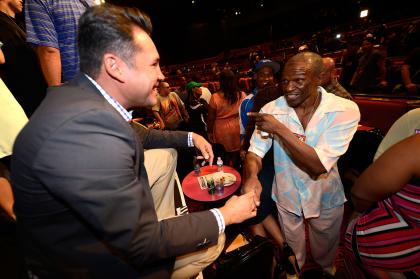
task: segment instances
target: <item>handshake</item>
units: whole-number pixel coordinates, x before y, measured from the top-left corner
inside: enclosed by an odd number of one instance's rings
[[[224,218],[225,223],[226,227],[227,225],[240,223],[248,219],[256,216],[257,210],[257,205],[255,201],[255,192],[249,192],[240,196],[233,196],[228,200],[224,206],[219,209]]]

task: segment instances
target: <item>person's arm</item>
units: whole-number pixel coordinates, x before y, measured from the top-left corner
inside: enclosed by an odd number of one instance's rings
[[[414,135],[396,144],[386,151],[371,165],[367,168],[357,180],[352,189],[352,198],[355,208],[359,212],[363,212],[379,201],[397,192],[414,177],[420,177],[420,135]]]
[[[216,219],[211,212],[202,212],[158,221],[144,168],[139,164],[140,172],[136,170],[135,150],[141,151],[133,137],[133,133],[121,117],[110,111],[94,110],[78,116],[58,128],[44,143],[33,163],[34,169],[40,181],[56,198],[61,200],[95,236],[118,256],[127,260],[138,268],[161,259],[165,259],[200,249],[198,245],[206,239],[212,244],[216,244],[219,233]],[[241,220],[228,214],[226,218],[231,222]],[[184,230],[188,226],[188,233]],[[79,137],[74,134],[83,135]]]
[[[200,135],[195,133],[191,133],[192,137],[192,141],[195,148],[196,147],[200,151],[205,160],[209,162],[210,165],[212,165],[214,157],[214,155],[211,144]]]
[[[249,192],[245,194],[240,196],[233,196],[228,200],[224,206],[219,209],[222,214],[224,219],[225,225],[236,224],[240,223],[248,219],[256,216],[256,207],[257,205],[255,201],[255,192]]]
[[[4,64],[6,62],[4,54],[2,50],[1,49],[1,45],[0,47],[0,64]],[[0,44],[2,45],[1,41]]]
[[[315,179],[320,175],[327,172],[314,148],[298,139],[286,126],[281,123],[277,121],[278,125],[274,133],[278,136],[285,147],[290,153],[289,154],[293,161],[298,166],[312,178]]]
[[[160,117],[160,113],[157,111],[153,110],[153,113],[156,119],[159,121],[160,129],[163,130],[165,129],[165,124],[161,116]]]
[[[144,148],[148,149],[161,148],[181,148],[194,147],[198,149],[201,153],[204,159],[208,161],[211,166],[215,156],[214,155],[211,144],[201,136],[197,134],[192,132],[176,131],[164,131],[153,129],[147,129],[139,125],[132,125],[135,132],[139,137],[139,138],[142,143]]]
[[[51,47],[45,46],[37,46],[36,51],[44,77],[49,87],[50,86],[57,86],[61,84],[61,58],[59,49]]]
[[[257,127],[261,131],[267,132],[277,136],[281,141],[283,145],[289,152],[290,156],[296,165],[314,179],[316,179],[321,174],[326,172],[326,170],[319,158],[314,148],[305,143],[300,140],[283,124],[277,120],[271,115],[268,114],[251,112],[247,115],[255,118]]]
[[[260,182],[258,178],[258,174],[261,170],[262,166],[262,158],[252,152],[248,152],[245,158],[244,181],[243,185],[241,190],[243,193],[254,192],[256,196],[257,205],[259,205],[260,195],[262,191],[262,187]]]
[[[260,195],[262,191],[262,187],[260,182],[258,178],[258,174],[262,167],[262,159],[273,144],[273,140],[270,138],[264,138],[260,136],[259,132],[255,129],[249,141],[249,147],[248,151],[245,156],[244,169],[243,175],[244,179],[243,185],[241,190],[243,193],[252,192],[256,193],[256,202],[257,206],[259,205]]]
[[[0,206],[5,212],[8,216],[14,220],[16,220],[16,216],[15,216],[13,208],[14,200],[13,194],[10,182],[4,177],[0,177]]]
[[[295,164],[313,179],[317,179],[318,176],[329,171],[341,155],[345,153],[352,138],[357,129],[357,125],[360,119],[360,113],[355,102],[352,105],[347,107],[345,111],[338,112],[335,119],[319,138],[316,146],[312,147],[299,139],[283,124],[277,120],[271,115],[263,113],[254,113],[252,112],[248,114],[256,119],[257,129],[277,136],[289,153],[289,155]]]

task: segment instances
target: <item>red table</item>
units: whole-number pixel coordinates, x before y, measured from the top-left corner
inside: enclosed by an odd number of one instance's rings
[[[368,132],[373,130],[376,128],[368,126],[361,124],[359,124],[357,130],[360,131],[368,131]]]
[[[228,166],[224,166],[223,169],[224,172],[234,174],[236,178],[236,182],[229,186],[224,186],[224,194],[220,196],[216,194],[210,195],[207,189],[201,189],[198,180],[196,175],[195,177],[194,171],[190,172],[184,179],[182,183],[182,188],[185,195],[191,199],[198,201],[207,202],[217,201],[225,198],[231,195],[240,187],[241,183],[241,178],[239,173],[233,168]],[[215,165],[213,166],[206,166],[201,168],[200,176],[201,176],[217,172],[217,166]]]

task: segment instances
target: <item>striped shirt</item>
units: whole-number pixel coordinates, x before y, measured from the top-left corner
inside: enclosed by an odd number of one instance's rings
[[[102,95],[112,107],[114,107],[117,111],[127,122],[132,120],[132,111],[128,111],[117,101],[104,90],[96,81],[87,75],[85,73],[85,75],[95,86],[98,89]]]
[[[83,3],[79,0],[25,0],[25,18],[27,34],[27,42],[39,46],[45,46],[55,48],[60,50],[61,64],[64,81],[71,80],[79,71],[79,60],[77,46],[77,39],[78,21],[80,17],[86,9]],[[93,6],[93,0],[85,0],[89,6]]]
[[[405,273],[401,278],[410,278],[406,272],[420,272],[420,179],[413,179],[411,182],[403,186],[398,192],[387,198],[379,202],[350,223],[345,234],[345,251],[346,259],[350,264],[351,271],[356,270],[353,265],[353,257],[359,261],[365,270],[379,270],[396,273]]]
[[[273,184],[272,197],[278,206],[298,216],[303,214],[305,218],[318,217],[322,209],[328,209],[340,206],[346,201],[337,166],[337,161],[341,155],[345,153],[353,136],[357,129],[360,118],[360,113],[356,103],[326,92],[322,87],[318,87],[321,97],[321,102],[307,126],[304,130],[294,109],[288,106],[283,96],[267,104],[262,108],[261,112],[271,114],[299,138],[314,149],[327,172],[314,180],[305,172],[295,165],[287,150],[283,146],[281,140],[276,137],[274,139],[263,137],[255,130],[250,141],[250,151],[261,157],[274,145],[274,155],[275,177]]]

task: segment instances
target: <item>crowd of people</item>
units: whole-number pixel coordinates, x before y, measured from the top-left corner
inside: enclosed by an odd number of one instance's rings
[[[323,47],[320,38],[336,35],[328,32],[323,35],[317,33],[307,35],[310,39],[302,37],[281,39],[281,40],[294,42],[289,44],[279,43],[266,44],[264,49],[260,46],[250,48],[249,56],[245,57],[241,52],[231,57],[217,57],[217,61],[212,63],[197,61],[191,64],[165,66],[169,78],[176,76],[184,76],[188,77],[195,72],[199,71],[206,81],[216,80],[219,73],[225,68],[229,68],[237,72],[242,78],[251,75],[258,61],[270,57],[282,64],[295,53],[299,51],[312,51],[325,54],[324,56],[332,55],[337,66],[337,77],[339,81],[348,91],[356,93],[412,94],[418,96],[418,81],[414,81],[418,75],[418,45],[420,30],[420,22],[417,18],[412,21],[388,26],[384,24],[379,26],[366,26],[357,32],[354,30],[340,33],[340,39],[332,39],[340,43],[340,48],[333,48]]]
[[[337,275],[347,278],[386,278],[390,276],[416,276],[420,275],[419,172],[420,109],[412,110],[394,124],[378,150],[377,160],[356,180],[351,197],[356,211],[347,229],[345,267],[337,273],[335,264],[346,198],[336,162],[346,152],[357,129],[361,115],[349,89],[366,92],[388,87],[384,53],[375,44],[373,34],[366,34],[354,61],[346,57],[354,72],[350,74],[344,70],[340,75],[333,57],[323,57],[308,47],[302,48],[280,63],[258,50],[250,54],[250,72],[255,83],[251,92],[245,92],[238,84],[238,71],[228,64],[221,70],[211,68],[221,87],[211,93],[197,75],[188,81],[182,74],[178,76],[176,91],[166,79],[159,66],[159,54],[151,37],[152,23],[148,15],[137,9],[110,5],[93,5],[92,1],[58,1],[45,6],[34,0],[25,1],[26,30],[13,18],[23,10],[20,0],[0,0],[0,24],[8,27],[0,32],[1,113],[0,166],[0,205],[10,222],[15,223],[23,274],[30,278],[193,278],[219,257],[225,245],[225,226],[241,223],[248,227],[251,234],[271,238],[282,256],[276,258],[278,270],[285,264],[288,276],[299,277],[307,259],[307,246],[319,268],[321,278],[331,278]],[[215,145],[222,146],[225,163],[242,171],[242,189],[219,208],[177,215],[174,202],[175,181],[179,150],[191,150],[212,165]],[[402,85],[409,94],[418,94],[418,49],[414,49],[401,68]],[[159,124],[149,130],[133,120],[133,110],[145,109]]]

